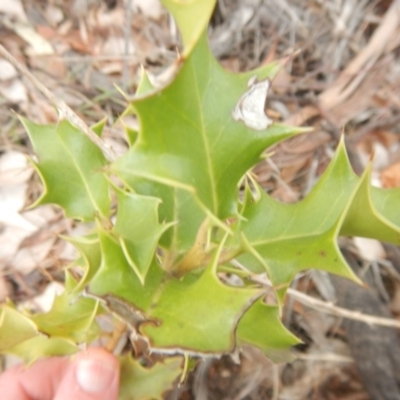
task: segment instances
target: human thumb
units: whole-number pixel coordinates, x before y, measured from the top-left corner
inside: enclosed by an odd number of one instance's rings
[[[86,351],[79,353],[70,365],[59,387],[54,400],[113,400],[117,400],[118,396],[119,382],[119,363],[115,356],[102,349],[96,348],[91,348]]]

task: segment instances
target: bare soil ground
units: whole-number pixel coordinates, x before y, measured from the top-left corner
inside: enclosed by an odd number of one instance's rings
[[[273,83],[266,112],[274,120],[315,127],[313,132],[283,143],[275,148],[273,156],[254,170],[266,191],[283,202],[296,202],[308,193],[326,167],[343,132],[355,171],[360,173],[373,155],[373,185],[385,187],[400,187],[400,0],[219,0],[210,28],[209,37],[214,54],[226,68],[235,71],[247,70],[269,61],[289,57],[289,61]],[[400,250],[374,241],[356,238],[343,240],[340,244],[351,265],[367,284],[364,288],[320,272],[312,271],[301,274],[294,282],[285,305],[284,323],[305,342],[296,351],[299,358],[291,364],[274,365],[251,347],[244,349],[239,364],[227,356],[219,360],[201,362],[185,384],[167,395],[167,399],[264,399],[299,400],[308,399],[383,400],[400,398],[400,350],[398,337],[400,306]],[[126,103],[113,85],[118,85],[129,93],[134,93],[142,66],[157,75],[173,62],[180,44],[176,26],[156,0],[8,0],[0,2],[0,42],[48,88],[71,107],[89,124],[107,117],[106,137],[121,152],[125,147],[122,127],[115,123]],[[33,154],[25,133],[15,114],[20,114],[40,123],[56,122],[56,111],[26,77],[0,56],[0,301],[10,298],[17,303],[30,301],[47,308],[63,279],[62,268],[74,258],[74,250],[56,235],[70,233],[76,229],[72,222],[64,220],[60,210],[51,206],[20,212],[40,195],[41,186],[26,157]],[[367,315],[382,317],[375,320]]]

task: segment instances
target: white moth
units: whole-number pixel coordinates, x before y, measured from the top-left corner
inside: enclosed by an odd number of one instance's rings
[[[232,113],[232,117],[237,121],[243,121],[247,127],[257,130],[264,130],[274,122],[271,119],[267,117],[264,110],[267,96],[270,85],[270,83],[268,79],[258,82],[256,80],[256,76],[252,76],[248,82],[249,89],[242,95]]]

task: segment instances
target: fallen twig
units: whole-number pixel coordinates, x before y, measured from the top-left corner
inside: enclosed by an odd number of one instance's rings
[[[290,288],[287,291],[287,295],[293,299],[310,308],[340,317],[363,322],[369,325],[378,325],[400,329],[400,321],[388,318],[379,317],[372,315],[361,313],[363,312],[353,311],[337,306],[333,304],[310,296],[294,289]],[[252,278],[256,282],[260,283],[271,290],[274,287],[266,276],[257,276]],[[233,264],[239,268],[243,268],[237,261]]]
[[[365,323],[369,325],[377,325],[389,327],[396,328],[400,329],[400,322],[394,319],[379,317],[372,315],[365,314],[361,312],[356,311],[352,311],[318,299],[305,294],[293,289],[289,288],[287,292],[289,296],[298,301],[305,306],[337,316],[349,319],[360,321]]]

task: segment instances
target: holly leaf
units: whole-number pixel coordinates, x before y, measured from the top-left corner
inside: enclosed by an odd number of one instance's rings
[[[67,275],[67,286],[65,291],[60,295],[55,297],[51,310],[45,313],[35,314],[31,318],[41,332],[53,337],[63,338],[75,343],[90,342],[97,338],[100,332],[99,328],[95,320],[95,318],[99,311],[99,304],[96,300],[76,295],[74,289],[75,283],[68,288],[68,282],[73,281],[71,277]]]
[[[130,265],[137,275],[143,285],[154,256],[160,237],[172,224],[158,224],[158,208],[160,201],[158,198],[128,193],[116,187],[115,188],[118,200],[118,208],[114,232],[118,237],[126,258]]]
[[[292,334],[285,328],[280,319],[280,310],[278,306],[270,305],[265,304],[261,299],[251,306],[249,310],[244,315],[240,321],[237,330],[238,343],[241,345],[246,344],[250,344],[261,349],[268,358],[277,363],[288,362],[294,358],[290,350],[292,346],[301,343],[299,339]]]
[[[64,338],[54,337],[49,337],[42,335],[38,335],[21,343],[9,349],[7,352],[21,358],[25,364],[30,364],[43,357],[62,356],[73,354],[79,351],[79,347],[72,341]]]
[[[400,219],[398,210],[398,206],[400,198],[400,189],[383,189],[370,186],[372,166],[370,163],[362,175],[359,187],[354,197],[341,227],[340,234],[346,236],[358,236],[371,238],[392,243],[400,246]]]
[[[145,400],[162,399],[165,392],[173,388],[172,384],[177,377],[182,373],[181,363],[182,365],[182,357],[172,357],[156,364],[150,368],[143,367],[138,361],[128,355],[120,358],[120,389],[119,400],[125,400],[138,399]]]
[[[130,150],[112,165],[112,171],[135,193],[136,201],[143,195],[161,199],[158,220],[172,224],[159,241],[164,248],[161,258],[163,270],[175,272],[172,265],[177,265],[183,254],[194,246],[206,220],[205,238],[210,235],[214,225],[229,231],[224,219],[238,215],[238,185],[243,177],[261,158],[263,151],[270,146],[303,130],[274,124],[260,128],[254,121],[257,115],[241,108],[263,105],[269,86],[268,78],[272,78],[278,69],[276,63],[245,74],[232,74],[224,70],[212,56],[206,37],[206,23],[216,1],[180,3],[171,0],[164,2],[174,14],[181,29],[185,49],[184,56],[176,62],[173,81],[161,89],[153,88],[144,74],[136,96],[130,102],[127,112],[136,114],[140,123],[138,136],[132,139]],[[187,274],[182,280],[174,280],[158,266],[154,259],[147,257],[145,269],[140,271],[132,257],[139,255],[137,247],[127,251],[126,240],[132,233],[132,218],[124,204],[125,199],[121,199],[115,229],[108,231],[99,225],[102,263],[89,285],[91,293],[102,296],[108,307],[128,321],[147,336],[152,347],[161,350],[195,353],[220,353],[232,351],[236,347],[235,329],[242,315],[261,293],[259,288],[231,287],[222,283],[216,275],[223,242],[214,244],[218,247],[211,260],[208,253],[202,274]],[[153,206],[151,225],[153,230],[157,228]],[[196,29],[189,29],[190,21],[195,16]],[[190,270],[192,266],[188,265],[185,257],[185,270]],[[141,284],[146,273],[145,287]],[[245,118],[252,118],[251,124]],[[142,212],[138,207],[136,215]]]
[[[11,304],[7,305],[5,304],[1,306],[0,323],[0,352],[5,352],[14,346],[34,337],[39,333],[37,327],[33,321],[14,308]]]
[[[162,89],[134,98],[130,105],[138,116],[140,123],[140,131],[137,140],[127,153],[113,164],[112,169],[123,181],[137,193],[161,198],[166,207],[159,213],[164,215],[169,222],[176,222],[175,230],[168,231],[169,238],[163,241],[163,245],[178,246],[183,235],[178,232],[182,228],[193,242],[201,223],[207,215],[214,219],[215,224],[224,219],[237,215],[237,187],[244,174],[258,162],[263,151],[269,146],[302,131],[276,124],[260,131],[249,128],[242,122],[235,121],[231,114],[246,90],[248,80],[251,75],[263,80],[274,75],[277,66],[264,67],[251,73],[239,75],[229,73],[222,68],[211,54],[204,32],[193,50],[182,62],[182,66],[173,82]],[[173,251],[187,250],[187,241],[183,241],[185,248],[174,247]],[[183,213],[196,215],[192,220],[184,219]]]
[[[63,208],[67,217],[85,220],[93,220],[96,214],[105,216],[109,214],[110,200],[108,189],[108,182],[102,171],[107,162],[101,151],[80,131],[64,120],[60,121],[57,125],[38,125],[24,118],[21,118],[36,153],[39,159],[38,163],[33,163],[42,180],[44,187],[44,194],[30,207],[51,203],[56,204]],[[99,133],[102,128],[101,123],[98,127]]]
[[[101,296],[106,295],[111,295],[129,302],[133,308],[141,312],[150,308],[154,296],[158,289],[162,284],[164,277],[164,273],[160,268],[154,258],[148,273],[145,286],[143,286],[138,276],[134,271],[126,258],[123,250],[117,238],[111,232],[107,231],[99,224],[99,243],[102,256],[100,267],[92,279],[89,285],[89,291],[93,294]]]
[[[377,212],[384,216],[387,222],[391,222],[397,226],[400,226],[400,214],[398,211],[398,200],[400,197],[400,188],[384,189],[374,187],[370,187],[371,200]],[[400,239],[397,241],[400,242]]]
[[[149,339],[152,348],[160,349],[175,350],[188,353],[201,354],[220,354],[232,352],[236,346],[235,329],[239,320],[252,302],[261,294],[260,289],[227,286],[220,281],[215,273],[215,265],[210,265],[201,276],[196,279],[189,275],[181,281],[172,280],[168,282],[162,292],[149,311],[150,321],[143,324],[141,330]]]
[[[103,230],[100,235],[103,258],[100,269],[91,282],[89,290],[93,294],[104,298],[109,308],[140,330],[148,339],[153,349],[199,354],[209,353],[216,354],[232,351],[236,347],[235,329],[239,320],[248,307],[262,294],[259,288],[231,287],[222,283],[217,276],[216,271],[220,248],[214,255],[212,261],[202,274],[189,274],[181,280],[172,279],[160,269],[156,263],[151,266],[144,288],[125,257],[123,251],[111,234]],[[138,314],[144,317],[138,318]]]
[[[215,7],[216,0],[196,0],[188,2],[184,2],[175,0],[162,0],[163,5],[166,7],[173,16],[179,27],[184,47],[184,55],[190,54],[193,48],[197,43],[204,30],[211,18],[212,13]]]
[[[81,237],[74,237],[60,236],[65,240],[74,245],[81,255],[71,266],[78,266],[84,269],[83,274],[80,280],[70,292],[77,294],[81,292],[90,281],[99,269],[101,261],[101,255],[98,236],[94,234]]]
[[[20,358],[26,363],[31,363],[39,358],[47,356],[65,355],[74,353],[79,350],[75,343],[71,340],[65,338],[53,337],[49,337],[41,332],[40,328],[30,316],[16,309],[10,304],[3,304],[1,308],[0,321],[0,352],[14,355]]]
[[[239,224],[243,232],[243,241],[247,250],[246,254],[239,257],[242,263],[255,272],[267,271],[270,278],[281,298],[296,273],[302,270],[312,268],[321,269],[359,282],[343,257],[337,244],[337,236],[342,235],[354,235],[374,237],[379,239],[392,241],[398,244],[400,228],[389,221],[381,212],[387,212],[382,201],[375,206],[370,193],[368,168],[361,178],[355,175],[348,160],[343,141],[339,146],[332,162],[310,194],[303,200],[296,204],[282,204],[261,192],[257,200],[248,190],[243,211],[244,222]],[[382,195],[375,190],[375,199]],[[388,209],[393,212],[394,201]]]

